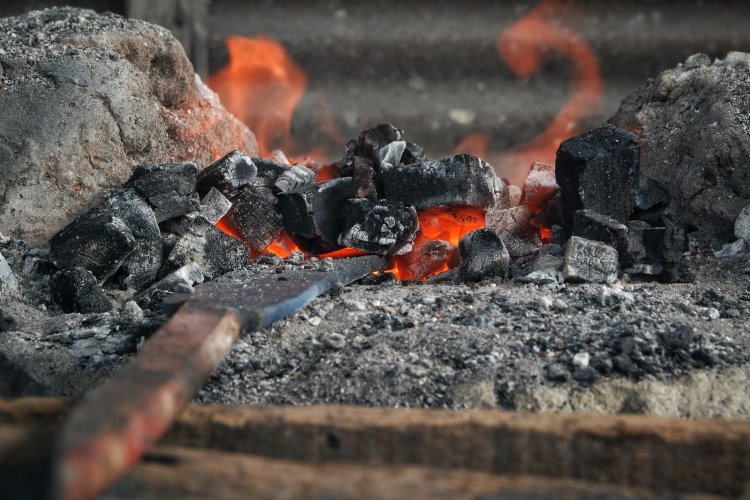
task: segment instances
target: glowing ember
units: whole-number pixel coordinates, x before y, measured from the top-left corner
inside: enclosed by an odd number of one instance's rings
[[[300,250],[285,230],[282,230],[278,237],[266,248],[266,252],[276,255],[282,258],[286,258],[290,256],[293,251],[300,251]]]

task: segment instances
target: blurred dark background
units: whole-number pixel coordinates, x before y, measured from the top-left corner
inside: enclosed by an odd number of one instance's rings
[[[292,120],[293,155],[323,144],[334,157],[341,149],[340,136],[352,137],[363,127],[385,121],[398,125],[435,156],[453,151],[465,138],[481,132],[488,148],[488,154],[510,150],[538,135],[575,93],[581,78],[574,60],[583,57],[575,47],[566,53],[554,40],[545,42],[548,33],[563,30],[584,44],[593,56],[602,82],[601,103],[574,116],[578,130],[595,127],[614,113],[622,97],[662,71],[675,65],[697,51],[718,58],[733,50],[750,51],[750,1],[661,1],[657,0],[599,1],[426,1],[396,2],[381,0],[362,2],[327,1],[147,0],[93,0],[67,2],[72,5],[153,21],[170,29],[182,42],[198,73],[205,78],[228,63],[225,39],[229,34],[250,37],[265,35],[278,41],[307,76],[307,89],[296,108]],[[498,52],[497,37],[530,15],[543,22],[525,43],[544,45],[542,61],[525,79],[514,73]],[[0,6],[0,16],[14,15],[55,4],[44,0],[23,1],[5,0]],[[321,124],[325,114],[332,116],[333,127]]]

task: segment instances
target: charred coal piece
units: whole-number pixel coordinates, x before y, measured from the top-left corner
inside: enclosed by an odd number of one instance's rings
[[[199,212],[202,216],[214,224],[224,217],[231,208],[233,204],[217,189],[212,187],[209,191],[203,198],[200,205]]]
[[[388,124],[381,124],[374,127],[363,130],[357,140],[352,140],[347,143],[347,152],[346,156],[361,156],[369,158],[374,161],[376,165],[380,165],[380,150],[387,145],[396,141],[402,141],[404,132],[400,129]]]
[[[371,253],[384,255],[401,254],[411,251],[416,232],[419,227],[416,210],[412,207],[404,205],[398,202],[391,202],[386,200],[350,199],[344,205],[344,220],[341,234],[338,240],[339,245],[355,248]]]
[[[649,177],[640,175],[638,180],[634,196],[634,207],[639,210],[644,211],[652,210],[658,208],[664,208],[668,206],[671,200],[671,196],[668,190],[657,181]]]
[[[380,164],[398,165],[402,163],[402,158],[403,154],[406,149],[406,141],[394,141],[382,147],[379,152],[378,155],[380,159]]]
[[[122,219],[109,215],[99,215],[91,216],[83,214],[87,216],[80,216],[59,232],[50,241],[50,250],[53,263],[60,269],[82,267],[92,272],[97,279],[102,281],[115,273],[120,266],[136,247],[136,241],[130,229]]]
[[[617,276],[618,264],[618,255],[616,249],[598,241],[589,240],[576,236],[572,236],[566,245],[563,261],[563,276],[566,281],[579,282],[606,283],[614,282]]]
[[[406,141],[406,147],[401,157],[401,164],[409,164],[419,162],[428,159],[422,147],[412,142]]]
[[[531,223],[534,213],[524,205],[512,208],[488,212],[486,219],[487,226],[500,236],[505,244],[511,257],[516,259],[533,255],[537,253],[542,243],[537,230]]]
[[[77,312],[82,313],[100,313],[110,311],[113,306],[98,283],[96,278],[89,270],[79,267],[74,267],[59,271],[53,275],[50,281],[50,287],[53,298],[65,313]]]
[[[230,199],[235,196],[238,190],[252,182],[258,173],[258,169],[252,159],[237,151],[233,151],[214,163],[207,167],[198,174],[196,188],[201,198],[205,197],[212,188],[216,188],[224,195]]]
[[[555,166],[541,162],[533,162],[529,173],[523,184],[521,195],[518,204],[523,205],[534,211],[540,210],[545,204],[549,200],[557,193],[558,189],[555,174]]]
[[[445,268],[447,264],[450,268],[449,259],[454,254],[454,247],[449,242],[442,240],[432,240],[425,238],[419,238],[415,241],[413,250],[409,253],[397,258],[398,267],[402,274],[402,278],[406,280],[421,281]],[[454,267],[458,265],[458,261]]]
[[[376,176],[372,160],[359,156],[354,156],[345,160],[341,165],[339,172],[341,177],[352,177],[353,183],[353,187],[356,197],[361,198],[378,198],[378,193],[375,181]]]
[[[194,215],[189,229],[177,242],[174,248],[168,257],[165,269],[170,270],[177,269],[190,263],[195,263],[207,279],[212,279],[228,272],[240,269],[247,263],[249,258],[248,249],[243,242],[224,233],[202,216]]]
[[[315,253],[322,253],[339,249],[338,238],[343,229],[344,217],[343,207],[346,201],[354,197],[352,178],[345,177],[314,184],[300,191],[287,193],[281,193],[278,197],[278,205],[282,214],[284,227],[303,250]]]
[[[284,193],[303,189],[308,186],[314,183],[316,173],[302,164],[298,163],[278,176],[278,177],[274,183],[277,192]]]
[[[199,201],[198,196],[195,191],[198,168],[193,162],[180,163],[137,167],[133,174],[125,186],[134,188],[138,193],[146,199],[153,209],[157,222],[159,222],[192,212],[198,209]]]
[[[385,164],[380,167],[379,178],[382,185],[382,197],[391,200],[414,206],[417,210],[442,205],[460,205],[477,207],[487,209],[496,204],[502,192],[503,186],[502,181],[496,176],[492,167],[475,156],[467,154],[463,154],[438,160],[429,160],[408,165],[395,165]]]
[[[255,186],[250,185],[242,189],[239,195],[235,200],[233,205],[222,221],[242,236],[243,240],[249,245],[251,250],[255,253],[263,252],[266,248],[279,234],[282,228],[281,218],[274,208],[274,203],[259,189]]]
[[[505,277],[508,272],[510,261],[510,256],[501,238],[491,228],[483,228],[472,231],[459,240],[458,248],[460,259],[459,276],[462,281],[479,281],[483,279],[494,277]]]
[[[563,227],[569,233],[572,228],[574,212],[581,209],[591,209],[624,223],[628,221],[633,210],[634,196],[639,170],[639,143],[635,136],[626,130],[609,126],[604,126],[563,142],[557,152],[556,163],[556,181],[560,187],[564,219]]]
[[[625,266],[629,262],[628,247],[628,227],[612,218],[599,213],[593,210],[577,210],[574,215],[574,220],[572,230],[572,234],[586,239],[599,241],[607,244],[613,247],[617,250],[620,262]]]
[[[540,210],[534,215],[533,222],[536,226],[544,228],[551,228],[554,226],[561,226],[563,217],[560,193],[557,192],[541,206]]]
[[[184,291],[197,284],[204,282],[204,276],[199,267],[193,262],[183,266],[171,273],[152,285],[146,290],[135,296],[135,298],[139,306],[143,308],[153,308],[162,302],[157,297],[163,298],[167,294]]]

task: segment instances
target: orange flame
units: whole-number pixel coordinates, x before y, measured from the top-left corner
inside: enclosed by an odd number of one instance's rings
[[[255,133],[261,156],[267,157],[274,148],[288,149],[292,148],[291,131],[291,122],[293,113],[304,93],[307,85],[307,76],[295,63],[282,45],[272,39],[262,37],[253,39],[239,36],[231,36],[226,39],[229,56],[229,64],[209,77],[207,83],[220,97],[225,107],[243,121]]]

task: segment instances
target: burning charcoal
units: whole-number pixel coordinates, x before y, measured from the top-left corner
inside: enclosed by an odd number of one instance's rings
[[[459,275],[462,281],[479,281],[483,279],[494,277],[505,277],[508,271],[510,260],[510,256],[501,238],[491,228],[483,228],[472,231],[460,239],[458,247],[460,258]]]
[[[633,201],[639,170],[639,145],[635,135],[623,129],[608,126],[604,126],[563,142],[557,152],[556,163],[556,180],[560,188],[564,219],[563,227],[569,234],[573,224],[573,214],[579,209],[591,209],[624,223],[629,220],[633,207]]]
[[[275,210],[274,206],[259,189],[252,185],[243,188],[230,210],[222,221],[232,230],[236,231],[250,247],[254,253],[262,253],[267,247],[279,234],[282,228],[281,218]]]
[[[286,155],[283,151],[279,149],[274,149],[270,154],[270,159],[276,163],[286,166],[291,166],[291,163]]]
[[[252,182],[256,177],[258,170],[253,160],[238,151],[233,151],[211,165],[207,167],[198,174],[196,188],[201,198],[205,197],[212,187],[218,189],[221,193],[229,198],[234,197],[238,190]]]
[[[377,198],[378,195],[375,183],[375,172],[372,161],[367,158],[356,156],[345,159],[339,171],[341,177],[352,177],[356,197],[361,198]]]
[[[198,170],[196,165],[190,162],[137,167],[133,174],[125,186],[132,187],[147,200],[153,209],[157,222],[159,222],[192,212],[198,208],[199,202],[195,189]]]
[[[103,280],[115,273],[120,266],[136,247],[136,241],[131,231],[122,219],[109,215],[102,215],[90,217],[88,213],[77,218],[50,239],[51,258],[57,267],[63,269],[78,267],[83,267],[91,271],[98,280]]]
[[[15,293],[18,289],[18,282],[16,277],[10,266],[4,256],[0,252],[0,296],[6,296]]]
[[[340,178],[314,184],[298,192],[282,193],[278,196],[278,202],[283,218],[283,226],[302,249],[315,253],[322,253],[340,248],[337,237],[341,234],[344,220],[343,206],[345,202],[353,197],[353,183],[351,178]]]
[[[421,281],[445,268],[449,257],[454,249],[454,248],[449,242],[441,240],[433,240],[426,238],[418,238],[415,242],[413,251],[397,258],[398,267],[403,280]]]
[[[521,197],[518,203],[525,206],[533,211],[537,211],[541,209],[547,201],[553,197],[559,189],[555,177],[555,166],[541,162],[533,162],[529,173],[524,182]]]
[[[58,272],[51,277],[50,286],[53,297],[64,312],[69,313],[77,312],[84,313],[100,313],[112,310],[112,305],[97,282],[96,278],[89,270],[79,267],[73,267]]]
[[[511,257],[515,259],[536,254],[541,246],[541,241],[537,229],[531,225],[531,220],[533,216],[533,212],[526,207],[522,206],[516,207],[498,211],[488,212],[488,216],[486,220],[488,226],[498,234],[503,240]]]
[[[406,147],[401,157],[401,164],[410,164],[422,161],[428,159],[424,152],[422,147],[414,143],[406,141]]]
[[[406,141],[394,141],[382,147],[379,151],[380,165],[387,164],[392,166],[401,164],[402,156],[406,148]]]
[[[217,189],[212,187],[201,201],[199,212],[202,216],[214,224],[224,217],[231,208],[233,204]]]
[[[403,137],[403,131],[388,124],[382,124],[368,129],[363,130],[357,140],[352,140],[347,143],[347,157],[354,156],[362,156],[372,159],[378,167],[381,161],[380,154],[381,149],[393,142],[402,141]]]
[[[159,291],[169,293],[177,292],[180,287],[191,287],[204,281],[204,276],[197,264],[190,263],[179,268],[166,276],[136,296],[136,300],[139,306],[143,308],[153,308],[157,305],[153,301],[160,295],[163,299],[164,293],[158,294],[155,292]]]
[[[612,247],[601,242],[589,240],[573,235],[568,241],[565,249],[563,269],[563,276],[566,281],[576,282],[580,281],[598,283],[613,283],[617,277],[618,259],[617,251]]]
[[[467,205],[486,209],[496,204],[504,187],[502,181],[496,176],[492,167],[475,156],[467,154],[463,154],[439,160],[428,160],[421,163],[394,166],[387,164],[381,166],[379,178],[383,188],[382,197],[389,200],[401,202],[419,209],[442,205]]]
[[[628,227],[609,217],[601,214],[593,210],[579,210],[574,213],[574,220],[572,230],[573,235],[605,243],[617,249],[621,264],[629,262],[628,249]]]
[[[340,245],[355,248],[371,253],[386,255],[409,253],[412,249],[412,243],[419,225],[415,208],[396,202],[390,202],[386,200],[350,199],[344,206],[344,220],[342,232],[338,239]]]
[[[554,226],[560,226],[563,218],[559,192],[558,192],[545,202],[534,216],[532,223],[541,228],[551,228]]]
[[[521,202],[522,192],[521,188],[512,184],[508,184],[507,188],[508,190],[508,208],[511,208],[519,206]]]
[[[741,239],[750,244],[750,204],[742,209],[736,220],[734,227],[734,233],[736,238]]]
[[[248,261],[248,250],[243,242],[224,233],[202,216],[198,215],[193,217],[192,223],[187,232],[177,242],[167,260],[167,269],[176,269],[192,262],[196,264],[207,279],[212,279],[228,272],[242,268]]]
[[[274,184],[278,191],[283,193],[302,189],[314,182],[316,175],[316,173],[300,163],[298,163],[287,170],[278,177]]]

